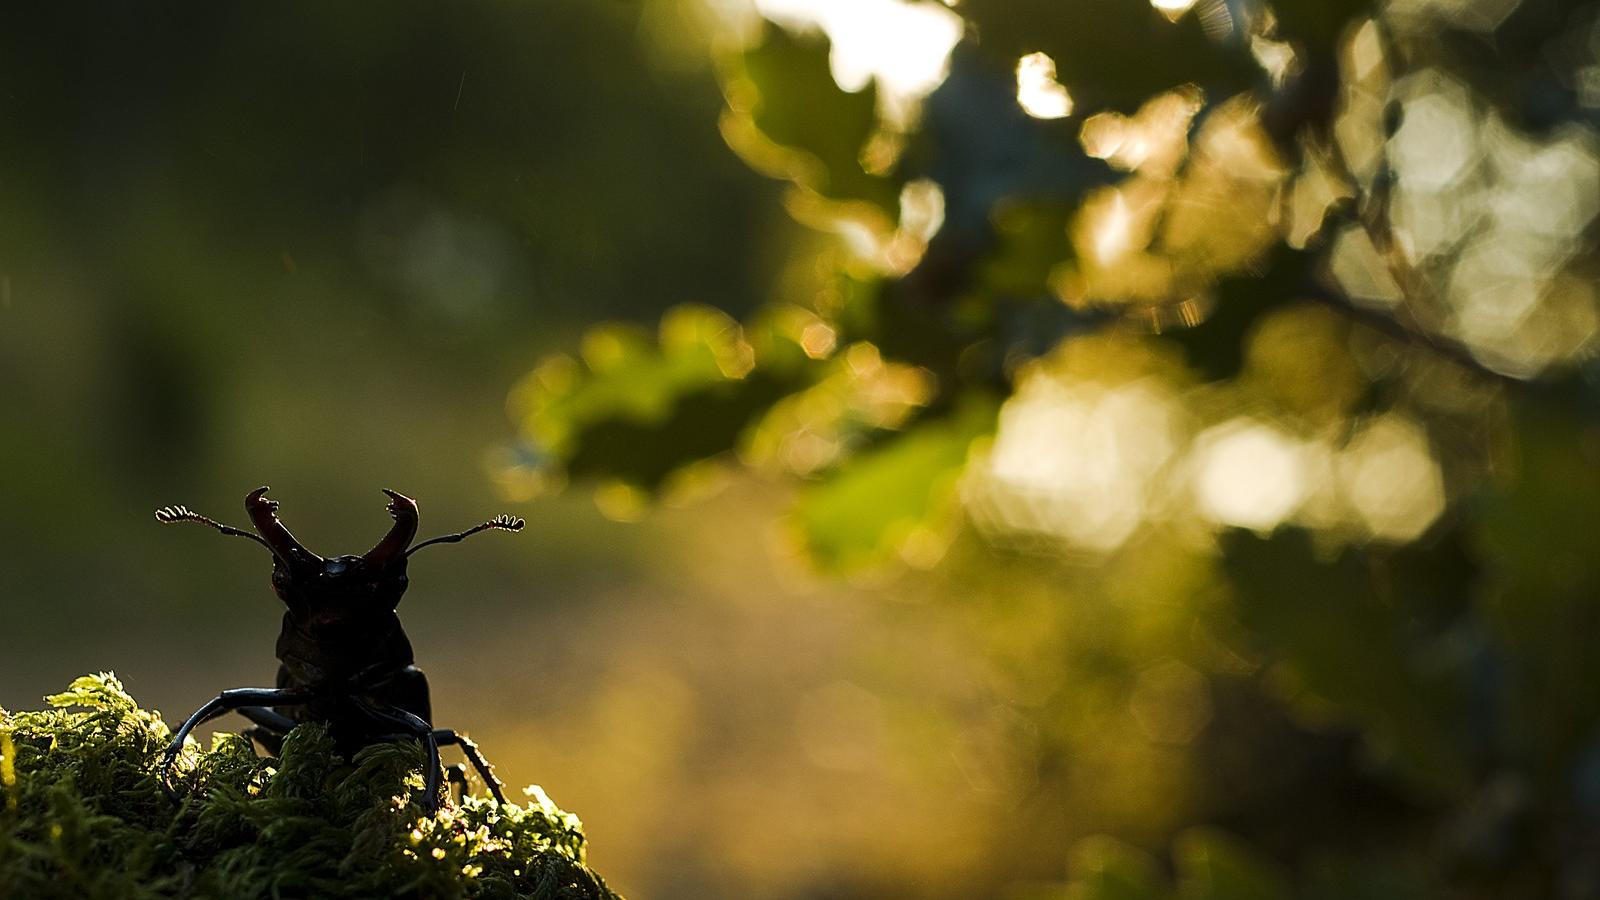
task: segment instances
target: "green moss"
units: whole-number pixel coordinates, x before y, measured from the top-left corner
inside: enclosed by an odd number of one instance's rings
[[[0,896],[38,898],[295,897],[560,898],[564,900],[605,900],[616,897],[584,863],[584,838],[578,818],[557,808],[535,787],[527,804],[502,806],[473,796],[433,817],[424,817],[414,801],[421,793],[422,752],[413,741],[369,746],[348,762],[340,757],[320,725],[301,725],[287,737],[280,758],[259,758],[243,736],[219,734],[208,751],[191,744],[180,758],[177,801],[163,793],[153,772],[171,732],[157,715],[139,708],[113,675],[105,674],[77,679],[66,693],[47,697],[51,709],[0,715]]]

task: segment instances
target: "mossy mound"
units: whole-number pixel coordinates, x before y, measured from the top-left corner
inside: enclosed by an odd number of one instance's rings
[[[208,751],[191,744],[180,761],[178,801],[163,793],[154,772],[171,732],[157,715],[139,708],[113,675],[78,678],[67,692],[47,698],[52,709],[0,714],[0,896],[36,898],[276,898],[280,897],[555,898],[562,900],[608,900],[617,896],[585,864],[582,824],[532,787],[527,805],[503,805],[472,796],[430,818],[413,802],[421,793],[422,752],[413,741],[367,747],[349,761],[340,758],[321,726],[303,725],[290,732],[279,758],[259,758],[246,738],[219,734]]]

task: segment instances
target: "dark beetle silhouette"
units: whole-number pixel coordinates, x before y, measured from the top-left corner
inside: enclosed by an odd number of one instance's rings
[[[423,807],[430,814],[437,809],[441,783],[439,746],[459,745],[498,803],[505,803],[500,782],[473,742],[452,730],[433,728],[427,680],[414,663],[413,650],[394,611],[408,585],[407,560],[412,553],[431,544],[457,542],[489,528],[517,532],[526,524],[519,518],[501,515],[465,531],[413,544],[419,513],[414,500],[385,489],[394,523],[387,535],[365,555],[322,558],[310,552],[293,537],[274,513],[280,504],[265,497],[267,486],[248,493],[244,506],[257,534],[225,525],[180,506],[159,509],[154,516],[162,523],[194,522],[256,541],[273,553],[272,587],[287,607],[276,649],[280,664],[276,688],[244,688],[223,691],[191,715],[178,730],[163,757],[159,777],[168,785],[171,768],[187,736],[201,723],[235,710],[256,725],[248,733],[275,755],[289,729],[302,722],[323,722],[342,753],[348,755],[370,744],[403,736],[421,740],[428,758]]]

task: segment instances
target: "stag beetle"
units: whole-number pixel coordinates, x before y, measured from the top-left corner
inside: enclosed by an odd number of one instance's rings
[[[418,506],[412,499],[387,489],[387,509],[394,521],[389,533],[366,554],[324,558],[310,552],[292,536],[275,514],[279,502],[266,498],[267,486],[248,493],[244,506],[257,534],[217,522],[178,505],[161,509],[154,514],[161,523],[194,522],[259,543],[273,553],[272,587],[287,608],[275,650],[280,664],[275,688],[226,689],[193,713],[176,732],[162,759],[160,778],[170,791],[170,772],[186,738],[198,725],[234,710],[255,724],[247,733],[276,755],[288,731],[300,722],[324,722],[339,749],[347,756],[365,746],[399,736],[420,739],[428,759],[423,809],[435,813],[441,786],[439,747],[457,744],[482,777],[497,802],[505,803],[500,782],[473,742],[452,730],[433,728],[428,686],[395,610],[408,585],[408,556],[431,544],[457,542],[485,530],[521,531],[526,522],[503,514],[467,530],[412,544],[418,525]]]

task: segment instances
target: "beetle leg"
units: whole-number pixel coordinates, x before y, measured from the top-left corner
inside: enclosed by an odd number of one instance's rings
[[[287,716],[267,707],[243,707],[236,711],[257,726],[247,729],[244,733],[262,747],[271,756],[281,755],[282,744],[285,737],[298,723]]]
[[[472,764],[484,781],[489,791],[498,803],[503,805],[507,803],[502,791],[503,783],[494,773],[493,768],[483,756],[475,742],[451,729],[434,729],[433,734],[439,746],[459,745],[467,759]]]
[[[394,706],[377,706],[359,697],[349,696],[349,700],[371,718],[380,723],[396,727],[421,741],[427,754],[427,770],[425,774],[424,796],[420,804],[426,814],[430,816],[437,812],[442,772],[438,744],[431,726],[424,720],[412,713]]]
[[[197,710],[182,724],[163,754],[158,772],[159,780],[169,794],[173,791],[170,780],[170,770],[182,748],[184,742],[193,730],[201,724],[231,711],[247,707],[297,705],[308,703],[314,696],[302,691],[273,688],[242,688],[225,690]]]
[[[445,771],[445,778],[450,787],[452,801],[459,805],[468,793],[468,785],[465,765],[459,763],[448,766]]]
[[[277,732],[286,733],[294,728],[298,723],[289,717],[270,708],[251,706],[238,708],[237,712],[249,721]]]

